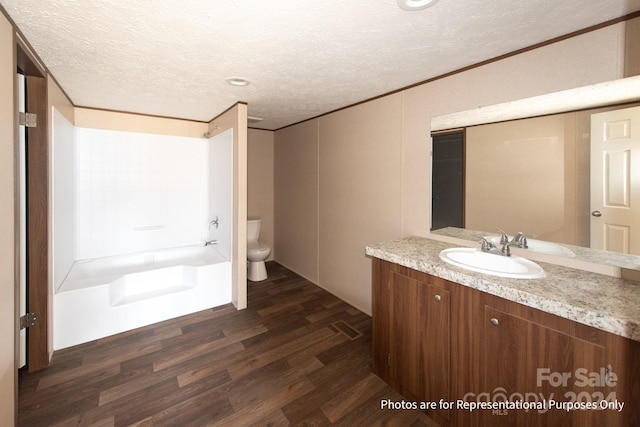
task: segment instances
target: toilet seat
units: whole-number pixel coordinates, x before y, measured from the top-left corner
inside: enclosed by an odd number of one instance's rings
[[[259,241],[251,241],[247,242],[247,252],[253,252],[266,251],[271,249],[268,245],[263,243]]]

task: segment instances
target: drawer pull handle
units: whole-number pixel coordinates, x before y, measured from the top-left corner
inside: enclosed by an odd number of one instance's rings
[[[434,298],[435,300],[439,302],[440,300],[441,302],[442,297],[440,295],[436,294]]]
[[[491,318],[490,321],[492,325],[497,326],[499,325],[499,320],[496,318]]]

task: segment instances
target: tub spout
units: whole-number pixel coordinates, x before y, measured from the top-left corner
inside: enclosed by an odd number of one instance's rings
[[[217,240],[212,240],[208,241],[205,241],[205,246],[213,245],[217,244]]]

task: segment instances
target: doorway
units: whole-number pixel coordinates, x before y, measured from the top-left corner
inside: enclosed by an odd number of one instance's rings
[[[432,212],[431,231],[447,227],[464,228],[464,203],[465,189],[464,182],[465,178],[464,169],[464,130],[432,135],[433,146],[432,151]]]

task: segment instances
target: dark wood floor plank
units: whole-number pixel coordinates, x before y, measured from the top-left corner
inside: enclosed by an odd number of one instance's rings
[[[316,343],[328,339],[337,333],[327,328],[325,328],[310,333],[297,339],[273,349],[245,359],[234,364],[228,368],[232,378],[236,379],[249,374],[255,369],[266,365],[272,362],[286,357],[292,354],[306,349]]]
[[[335,422],[339,420],[349,413],[352,408],[357,406],[382,389],[386,388],[386,384],[377,376],[372,373],[367,377],[355,384],[343,390],[327,402],[320,408],[331,422]]]
[[[327,338],[319,341],[299,351],[286,356],[288,362],[293,365],[300,363],[301,361],[311,357],[315,357],[318,354],[323,352],[327,349],[346,341],[349,339],[345,334],[337,333]]]
[[[208,356],[221,358],[212,359],[208,357],[203,357],[195,359],[190,359],[188,364],[177,376],[178,383],[180,387],[184,387],[222,372],[228,373],[227,366],[229,365],[225,361],[237,354],[242,353],[245,349],[240,342],[225,347],[214,353],[209,354]]]
[[[115,423],[114,416],[109,416],[105,418],[99,417],[95,419],[88,418],[82,414],[78,414],[68,419],[63,420],[57,423],[48,424],[48,426],[53,427],[83,426],[100,427],[114,427]]]
[[[207,341],[202,344],[195,346],[192,344],[186,348],[174,349],[173,354],[158,359],[154,364],[154,371],[159,371],[196,357],[200,355],[213,352],[224,348],[233,344],[237,344],[246,339],[258,335],[267,331],[263,326],[260,325],[242,330],[227,336],[221,330],[222,337],[218,339]],[[168,344],[165,348],[169,348]]]
[[[229,390],[233,389],[234,385],[225,369],[181,388],[167,400],[160,411],[153,415],[153,425],[181,426],[186,425],[205,425],[232,414],[234,410],[228,398]]]
[[[121,398],[116,400],[105,406],[109,411],[115,415],[115,426],[128,425],[137,421],[141,418],[151,416],[161,410],[169,404],[174,403],[177,398],[176,393],[180,390],[174,377],[161,382],[157,382],[144,389],[138,390]]]
[[[282,359],[264,367],[251,376],[247,376],[241,381],[237,381],[234,388],[228,395],[229,400],[236,411],[240,411],[245,408],[260,402],[267,398],[272,394],[274,390],[284,389],[301,380],[307,378],[306,374],[314,371],[324,366],[315,358],[309,358],[296,365],[291,365]]]
[[[302,398],[296,399],[283,408],[283,411],[292,422],[299,422],[310,416],[327,402],[347,388],[367,377],[370,373],[368,351],[353,352],[351,357],[346,357],[330,365],[325,365],[319,370],[312,372],[307,375],[315,386],[315,390]],[[326,418],[323,413],[323,418]]]
[[[321,427],[328,426],[332,424],[325,416],[320,409],[316,408],[310,408],[310,412],[306,414],[303,418],[299,419],[293,419],[289,416],[286,417],[290,421],[290,425],[294,427]]]
[[[213,426],[247,426],[275,411],[285,405],[292,400],[309,392],[314,388],[313,384],[307,379],[303,378],[283,388],[277,390],[273,390],[269,396],[262,400],[245,407],[241,410],[214,423]]]
[[[248,309],[238,311],[229,304],[165,321],[55,352],[49,368],[32,374],[21,371],[19,377],[19,426],[75,426],[119,427],[196,426],[226,425],[233,426],[294,426],[363,425],[434,426],[433,422],[420,411],[386,411],[379,408],[381,399],[402,400],[401,396],[370,372],[371,322],[370,317],[300,276],[275,263],[267,263],[269,278],[261,282],[248,282]],[[332,325],[340,320],[362,334],[354,339]]]
[[[40,379],[37,389],[41,390],[58,385],[69,385],[73,386],[77,383],[86,384],[95,381],[100,381],[107,377],[115,374],[119,372],[120,368],[118,363],[112,364],[113,363],[103,364],[97,364],[79,365],[68,370],[55,373],[49,376],[45,376]],[[157,347],[154,350],[161,348]]]

